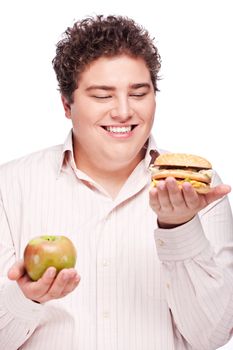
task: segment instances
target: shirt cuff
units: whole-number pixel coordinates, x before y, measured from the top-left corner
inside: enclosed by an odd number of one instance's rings
[[[165,229],[157,228],[154,233],[158,256],[161,261],[180,261],[193,258],[196,256],[206,248],[208,247],[209,243],[205,235],[198,214],[190,221],[182,225],[175,228],[169,229]]]
[[[36,321],[38,322],[42,315],[43,305],[38,304],[27,298],[26,298],[16,282],[8,282],[5,286],[1,293],[2,297],[2,304],[5,310],[7,310],[14,318],[18,318],[22,319],[26,321]]]

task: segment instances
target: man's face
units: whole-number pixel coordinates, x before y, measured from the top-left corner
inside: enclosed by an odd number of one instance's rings
[[[69,104],[63,97],[63,103],[67,117],[72,120],[73,128],[75,159],[77,164],[80,169],[85,169],[85,165],[98,164],[104,168],[107,167],[113,170],[135,163],[135,165],[143,158],[142,148],[147,140],[151,130],[153,122],[155,109],[155,97],[149,71],[145,63],[142,59],[134,58],[124,55],[114,57],[110,58],[102,57],[91,63],[81,75],[78,83],[78,87],[74,92],[73,104]]]

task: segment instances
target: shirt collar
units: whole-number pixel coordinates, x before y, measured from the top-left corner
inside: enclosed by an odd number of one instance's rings
[[[76,165],[74,160],[73,143],[73,136],[72,129],[71,129],[63,145],[59,161],[58,178],[60,174],[65,168],[66,168],[69,163],[73,169],[76,169]],[[148,140],[147,144],[144,147],[146,148],[146,152],[144,160],[144,164],[147,169],[150,165],[154,163],[154,161],[160,153],[160,151],[157,147],[154,137],[151,135]]]
[[[145,146],[146,148],[146,152],[144,160],[145,167],[148,168],[149,168],[150,165],[154,163],[155,160],[159,155],[161,151],[159,150],[157,146],[154,138],[153,135],[150,135],[147,145]]]
[[[57,178],[61,174],[62,170],[64,170],[67,166],[69,163],[73,166],[75,166],[73,149],[73,145],[72,128],[66,138],[64,143],[62,147],[61,153],[59,158],[58,171]]]

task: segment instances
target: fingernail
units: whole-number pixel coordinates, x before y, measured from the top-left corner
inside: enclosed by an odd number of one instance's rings
[[[62,277],[63,280],[66,281],[68,280],[70,276],[66,274],[63,274]]]
[[[165,188],[165,186],[162,182],[161,185],[160,183],[158,187],[160,191],[161,189],[163,191]]]
[[[52,269],[50,270],[49,271],[49,277],[51,278],[55,277],[56,273],[56,269]]]
[[[184,184],[183,182],[183,187],[182,185],[183,190],[187,191],[191,191],[190,190],[192,187],[190,183],[185,182]]]

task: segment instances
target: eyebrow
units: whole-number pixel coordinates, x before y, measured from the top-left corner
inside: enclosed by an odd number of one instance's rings
[[[111,91],[115,91],[117,89],[113,86],[103,85],[92,85],[88,87],[87,86],[86,91],[97,90]],[[148,83],[135,83],[137,84],[132,84],[131,83],[130,88],[136,90],[134,89],[145,88],[150,89],[151,87],[152,86]]]

